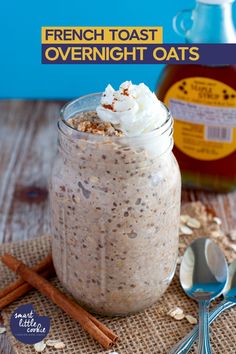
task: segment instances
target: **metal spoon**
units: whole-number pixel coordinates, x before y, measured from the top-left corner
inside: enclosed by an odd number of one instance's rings
[[[210,302],[221,294],[226,284],[228,273],[228,267],[223,253],[217,245],[211,240],[207,238],[199,238],[192,243],[186,250],[181,263],[180,272],[180,279],[181,285],[186,294],[198,302],[199,306],[199,333],[198,354],[211,354],[209,335],[209,325],[208,321],[209,311],[209,306]]]
[[[209,325],[224,311],[236,305],[236,260],[234,260],[229,267],[229,274],[228,278],[227,283],[223,291],[224,300],[219,303],[209,314]],[[199,327],[200,326],[196,325],[189,334],[188,334],[176,345],[172,348],[168,354],[187,354],[190,350],[194,343],[197,339],[199,334]]]

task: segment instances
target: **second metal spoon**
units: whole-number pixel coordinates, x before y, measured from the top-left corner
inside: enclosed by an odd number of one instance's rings
[[[210,312],[209,317],[209,325],[224,311],[236,305],[236,259],[229,265],[229,274],[227,283],[223,291],[224,299]],[[187,354],[190,350],[194,343],[197,339],[199,334],[199,327],[200,326],[196,325],[191,332],[187,334],[184,338],[167,353],[170,354]]]

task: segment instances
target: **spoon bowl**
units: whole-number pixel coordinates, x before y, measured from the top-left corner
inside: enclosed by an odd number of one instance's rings
[[[235,260],[230,264],[229,269],[229,271],[228,280],[225,287],[223,291],[224,299],[228,301],[230,301],[236,303],[236,260]]]
[[[180,279],[181,285],[189,297],[197,300],[212,300],[221,294],[226,284],[228,272],[227,264],[223,253],[217,245],[211,240],[207,238],[199,238],[192,243],[187,249],[183,258],[180,269]]]

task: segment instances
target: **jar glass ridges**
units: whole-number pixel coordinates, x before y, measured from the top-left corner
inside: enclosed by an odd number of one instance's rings
[[[95,312],[108,315],[120,315],[136,312],[152,304],[164,293],[174,274],[178,250],[178,227],[180,207],[180,177],[178,165],[171,151],[173,143],[172,134],[172,118],[167,109],[166,122],[162,127],[138,137],[105,137],[76,131],[66,123],[67,119],[82,111],[94,111],[100,100],[100,93],[83,97],[70,103],[62,110],[62,118],[59,123],[59,153],[53,169],[50,190],[53,242],[53,260],[58,277],[62,283],[83,306]]]

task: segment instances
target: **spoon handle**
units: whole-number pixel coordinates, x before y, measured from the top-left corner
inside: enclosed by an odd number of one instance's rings
[[[198,354],[211,354],[210,340],[209,333],[209,306],[210,302],[205,300],[200,300],[199,303],[199,335],[198,350]]]
[[[194,328],[171,349],[168,354],[187,354],[190,350],[194,343],[197,339],[199,334],[199,327],[197,324]],[[236,303],[230,301],[224,300],[223,300],[210,312],[209,319],[209,324],[211,324],[223,311],[232,307],[236,305]]]

